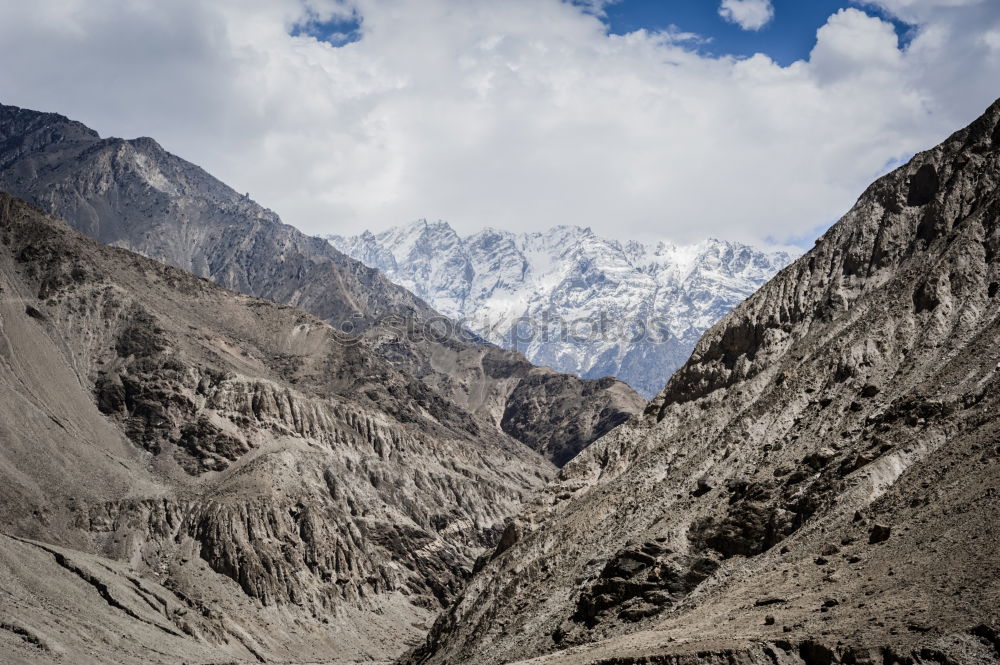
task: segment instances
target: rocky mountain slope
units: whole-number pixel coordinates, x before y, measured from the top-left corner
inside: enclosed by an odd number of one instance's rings
[[[418,298],[384,278],[380,273],[340,253],[322,239],[306,236],[248,198],[236,192],[197,167],[163,150],[153,139],[102,139],[96,132],[63,116],[0,105],[0,189],[29,201],[97,240],[131,249],[237,291],[302,308],[340,330],[364,336],[373,351],[405,373],[418,378],[459,409],[490,422],[561,465],[594,439],[641,411],[644,401],[624,384],[613,380],[584,381],[529,364],[523,355],[485,344],[447,321]],[[518,426],[529,416],[535,422],[530,429]]]
[[[496,664],[530,660],[539,664],[849,664],[998,663],[1000,655],[1000,374],[1000,105],[998,101],[975,123],[871,185],[846,216],[819,239],[815,246],[702,336],[691,357],[640,418],[601,439],[572,461],[508,530],[500,546],[452,607],[440,617],[425,645],[407,658],[409,663]]]
[[[434,612],[455,595],[483,549],[495,543],[511,514],[550,474],[551,464],[480,417],[455,409],[435,391],[401,373],[360,339],[348,340],[328,325],[299,310],[225,290],[205,280],[128,251],[98,244],[17,199],[0,194],[0,537],[0,659],[5,663],[57,661],[78,663],[387,660],[421,638]]]
[[[710,240],[694,245],[624,243],[599,237],[588,228],[561,226],[542,232],[516,234],[490,229],[462,238],[445,222],[428,223],[423,219],[411,225],[353,237],[329,236],[330,242],[341,251],[376,269],[427,301],[431,306],[496,344],[524,352],[532,362],[588,378],[616,376],[650,399],[662,388],[664,380],[686,361],[700,335],[792,260],[787,252],[759,250],[739,243]]]

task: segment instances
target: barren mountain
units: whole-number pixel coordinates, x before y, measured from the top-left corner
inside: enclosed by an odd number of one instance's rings
[[[508,530],[500,546],[408,663],[485,665],[527,660],[540,664],[668,664],[1000,663],[1000,418],[1000,105],[998,101],[975,123],[871,185],[852,209],[805,254],[702,336],[691,356],[643,415],[594,443],[568,465]]]
[[[687,358],[703,332],[792,260],[784,251],[767,251],[738,243],[711,239],[695,244],[621,242],[600,237],[588,228],[562,225],[545,231],[519,234],[490,228],[462,238],[446,223],[421,220],[410,225],[352,237],[329,236],[330,242],[347,254],[376,269],[485,338],[501,346],[522,351],[533,362],[587,378],[616,376],[650,399],[662,389],[663,383]]]
[[[510,515],[550,473],[551,464],[483,419],[453,408],[440,395],[382,360],[362,339],[349,339],[301,310],[245,296],[125,250],[100,245],[18,200],[0,194],[0,532],[0,661],[17,662],[123,663],[240,660],[386,660],[423,635],[425,621],[459,589],[481,551],[495,542]]]
[[[417,377],[460,410],[483,418],[561,465],[590,442],[642,410],[643,400],[623,383],[613,380],[585,381],[532,365],[519,353],[503,350],[458,328],[407,291],[391,283],[377,271],[342,254],[320,238],[309,237],[281,222],[277,215],[221,183],[201,169],[163,150],[153,139],[102,139],[95,131],[62,116],[0,105],[0,189],[29,201],[99,241],[128,248],[240,292],[299,307],[340,329],[367,337],[371,350],[410,376]],[[516,426],[528,416],[534,421],[531,429]]]

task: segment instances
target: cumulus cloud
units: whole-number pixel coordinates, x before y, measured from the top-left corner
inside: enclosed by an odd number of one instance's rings
[[[901,75],[904,68],[904,59],[894,27],[890,23],[874,18],[857,9],[849,8],[832,15],[824,26],[817,32],[817,42],[811,53],[809,63],[820,83],[827,83],[839,80],[855,80],[861,77],[883,76],[890,84]]]
[[[722,0],[718,12],[725,20],[738,25],[745,30],[759,30],[769,23],[774,17],[774,10],[771,0]]]
[[[149,136],[280,213],[285,220],[313,233],[355,233],[426,217],[447,219],[463,232],[490,226],[526,231],[558,224],[588,225],[608,236],[692,240],[710,235],[745,240],[802,238],[837,218],[886,166],[934,143],[977,116],[1000,92],[1000,8],[993,2],[879,0],[881,11],[909,12],[916,31],[907,48],[901,48],[890,25],[859,6],[836,13],[819,31],[810,58],[782,67],[763,54],[745,59],[706,56],[680,31],[610,35],[594,7],[555,0],[277,0],[41,0],[0,5],[0,102],[70,114],[106,135]],[[351,19],[359,23],[359,39],[338,47],[315,38],[329,22],[338,30]]]

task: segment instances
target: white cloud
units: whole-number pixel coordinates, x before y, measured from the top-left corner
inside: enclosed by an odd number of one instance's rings
[[[720,16],[732,23],[739,25],[742,29],[755,31],[759,30],[769,23],[774,17],[774,10],[771,0],[722,0],[718,11]]]
[[[0,6],[0,102],[69,114],[108,135],[147,135],[282,214],[284,219],[310,232],[356,233],[426,217],[447,219],[464,232],[491,225],[523,231],[563,223],[588,225],[608,236],[689,240],[710,235],[739,239],[800,237],[837,218],[886,164],[929,146],[975,117],[1000,93],[1000,9],[994,1],[915,10],[916,34],[907,49],[900,49],[890,25],[855,8],[838,13],[820,30],[810,58],[784,67],[761,55],[746,59],[703,57],[680,32],[609,35],[600,19],[579,6],[554,0],[309,0],[308,8],[296,0],[39,0]],[[361,39],[340,48],[288,32],[298,23],[352,15],[362,17]],[[882,0],[882,9],[903,12],[906,0]]]
[[[819,81],[854,80],[860,77],[887,75],[889,85],[902,74],[905,67],[903,54],[899,49],[898,39],[894,28],[891,24],[852,8],[841,10],[830,17],[825,25],[818,31],[817,42],[810,55],[810,64]]]

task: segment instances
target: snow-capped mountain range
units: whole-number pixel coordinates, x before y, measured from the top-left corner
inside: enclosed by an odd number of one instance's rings
[[[524,352],[532,362],[589,378],[615,375],[649,399],[662,389],[670,375],[686,360],[701,334],[795,257],[786,251],[761,249],[734,242],[711,239],[695,244],[621,242],[600,237],[588,228],[558,226],[543,232],[519,233],[488,229],[462,237],[447,223],[422,220],[377,234],[366,232],[355,237],[327,236],[328,241],[341,251],[380,271],[429,303],[432,307],[496,344]]]

